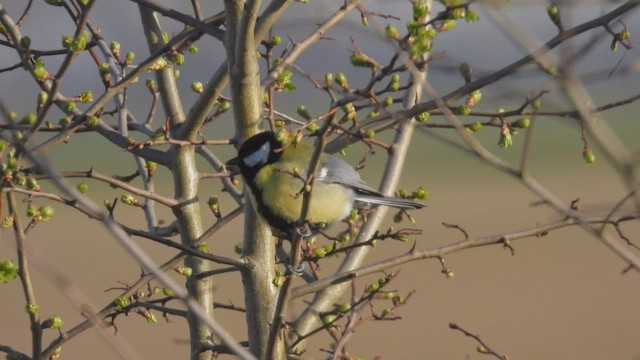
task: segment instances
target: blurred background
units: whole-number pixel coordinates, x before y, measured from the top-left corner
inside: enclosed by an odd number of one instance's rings
[[[474,340],[448,328],[451,321],[479,336],[493,348],[511,359],[640,359],[640,313],[636,310],[640,293],[640,278],[636,271],[622,274],[627,265],[605,246],[578,228],[565,228],[543,237],[514,241],[515,256],[499,245],[465,250],[445,257],[446,265],[456,276],[447,280],[437,259],[404,264],[391,288],[402,294],[416,291],[399,313],[401,321],[368,321],[358,328],[347,349],[368,359],[378,355],[385,359],[480,359]],[[422,233],[409,243],[380,242],[371,254],[368,263],[408,252],[414,240],[419,251],[463,240],[461,232],[443,227],[442,222],[460,225],[473,237],[508,233],[559,219],[561,215],[536,204],[539,199],[517,181],[427,133],[417,132],[400,186],[411,191],[421,184],[429,189],[428,207],[413,214]],[[68,328],[83,320],[78,303],[100,309],[120,293],[115,289],[137,281],[141,267],[99,224],[56,203],[54,220],[38,225],[28,237],[34,280],[42,318],[59,313]],[[624,183],[599,149],[593,148],[598,162],[587,166],[582,158],[583,145],[576,120],[542,115],[536,121],[529,167],[532,175],[567,204],[577,198],[584,214],[603,216],[628,193]],[[441,96],[464,84],[457,70],[462,61],[470,64],[475,79],[518,60],[525,53],[481,6],[472,5],[482,20],[469,25],[460,20],[456,28],[437,37],[435,53],[441,55],[430,66],[429,81]],[[375,29],[389,22],[402,29],[412,10],[408,1],[366,1],[368,10],[396,16],[399,20],[370,17],[369,26],[363,28],[358,12],[351,15],[295,63],[306,72],[321,80],[326,72],[348,71],[350,85],[363,86],[371,71],[352,67],[349,62],[352,38],[361,50],[384,64],[394,52]],[[92,330],[63,345],[62,359],[111,359],[117,357],[107,341],[114,336],[126,342],[142,358],[186,358],[189,349],[186,322],[174,316],[151,325],[136,314],[116,319],[117,329]],[[640,65],[637,49],[610,51],[611,37],[600,29],[575,37],[569,45],[576,48],[593,43],[592,50],[575,65],[596,106],[637,95]],[[69,142],[47,152],[57,170],[94,170],[111,175],[127,175],[136,171],[130,156],[94,134],[74,134]],[[571,109],[552,79],[531,65],[514,76],[483,89],[483,99],[477,110],[516,109],[530,93],[551,90],[541,101],[545,109]],[[128,1],[98,1],[90,17],[106,40],[121,42],[123,53],[134,50],[141,61],[148,54],[136,5]],[[30,332],[19,281],[1,284],[0,343],[29,354]],[[75,28],[63,10],[36,1],[22,29],[36,49],[59,49],[61,34],[72,34]],[[193,81],[206,82],[224,59],[224,48],[214,40],[203,36],[197,55],[188,55],[178,80],[186,110],[198,96],[188,89]],[[334,0],[304,4],[294,3],[274,29],[285,41],[301,41],[343,2]],[[505,15],[536,41],[543,44],[558,33],[546,14],[546,1],[510,1],[501,8]],[[34,110],[38,86],[21,70],[0,73],[0,99],[20,116]],[[296,92],[276,95],[277,108],[290,114],[302,103],[316,116],[328,110],[330,99],[297,73],[294,77]],[[629,150],[638,155],[640,128],[637,103],[604,112],[603,116]],[[60,90],[69,95],[92,89],[95,96],[103,91],[93,60],[84,52],[76,61]],[[567,28],[608,12],[623,2],[569,1],[563,19]],[[485,128],[476,135],[489,150],[513,164],[519,163],[525,131],[521,130],[511,149],[498,148],[498,128]],[[207,242],[211,251],[234,257],[233,246],[241,241],[242,221],[241,216]],[[232,273],[216,278],[216,301],[242,306],[243,297],[239,274]],[[128,90],[128,107],[138,119],[145,119],[152,100],[144,84],[149,72]],[[220,309],[216,319],[238,339],[245,339],[244,314]],[[230,112],[206,127],[207,139],[227,139],[234,135]],[[215,180],[202,180],[199,199],[204,203],[209,196],[221,195],[223,215],[235,208]],[[361,176],[369,183],[376,185],[386,157],[381,152],[369,158]],[[91,181],[89,195],[96,203],[121,197],[122,192]],[[144,228],[143,214],[120,204],[115,218],[133,227]],[[176,252],[141,239],[135,240],[160,264]],[[0,259],[16,260],[14,239],[10,231],[0,232]],[[315,340],[305,356],[323,358],[331,340],[325,333]],[[170,173],[160,168],[155,178],[157,193],[173,195]],[[637,11],[623,17],[633,42],[640,34],[640,18]],[[621,226],[628,239],[640,244],[640,225],[632,221]],[[0,69],[19,62],[15,52],[4,46],[0,52]],[[14,19],[20,16],[25,3],[8,1],[2,4]],[[222,2],[202,2],[203,13],[210,16],[222,10]],[[189,1],[161,1],[166,6],[189,14]],[[355,164],[367,150],[360,145],[349,149],[347,158]],[[375,275],[356,280],[357,295],[380,276]],[[161,19],[165,30],[172,35],[183,28],[173,20]],[[231,147],[211,147],[224,160],[236,153]],[[440,129],[437,134],[458,140],[453,130]],[[160,218],[171,221],[171,211],[158,207]],[[340,259],[321,264],[326,275]],[[46,58],[48,68],[56,69],[60,58]],[[45,345],[58,335],[54,330],[45,331]],[[154,124],[161,126],[165,120],[160,107]],[[378,312],[391,304],[382,301],[374,303]],[[616,21],[610,25],[618,32],[623,25]],[[558,61],[558,51],[553,51],[548,59]],[[57,124],[59,113],[52,112],[52,123]],[[300,311],[305,303],[297,302],[293,311]],[[54,190],[48,183],[43,183],[43,191]],[[613,76],[607,75],[623,58]],[[211,214],[205,227],[216,221]],[[444,123],[442,118],[433,117],[430,121]],[[202,172],[213,171],[203,163]]]

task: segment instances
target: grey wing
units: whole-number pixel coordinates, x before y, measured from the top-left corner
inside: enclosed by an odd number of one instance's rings
[[[349,164],[343,160],[333,156],[328,156],[322,163],[320,168],[317,173],[316,180],[325,182],[341,184],[352,189],[357,193],[361,193],[376,196],[383,196],[379,192],[362,181],[358,172]]]
[[[356,202],[383,205],[390,206],[402,209],[418,209],[424,207],[424,205],[407,199],[385,196],[362,181],[359,174],[351,165],[339,158],[332,156],[328,156],[322,163],[315,180],[319,181],[340,184],[350,188],[354,190]]]

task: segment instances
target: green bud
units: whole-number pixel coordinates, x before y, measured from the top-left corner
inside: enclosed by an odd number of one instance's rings
[[[21,174],[17,174],[14,178],[14,183],[18,186],[25,186],[27,181],[26,177],[25,176]]]
[[[297,113],[302,117],[307,120],[311,120],[311,116],[307,109],[305,105],[299,105],[297,109]]]
[[[110,45],[110,48],[113,55],[117,58],[121,57],[120,56],[121,46],[117,41],[112,41]]]
[[[108,63],[104,62],[105,63],[100,63],[98,67],[99,72],[102,78],[105,79],[109,77],[110,75],[110,67]]]
[[[315,123],[311,123],[307,126],[307,130],[311,133],[314,133],[318,131],[319,129],[319,128],[318,124],[314,122]]]
[[[234,252],[239,255],[241,255],[243,250],[243,244],[241,242],[234,244]]]
[[[99,119],[98,117],[94,115],[89,115],[91,116],[87,116],[87,118],[85,122],[85,125],[88,127],[96,127],[99,123]]]
[[[38,213],[38,207],[32,204],[27,205],[27,209],[26,213],[27,217],[31,218],[35,217]]]
[[[321,320],[324,325],[329,325],[336,321],[337,317],[336,315],[332,314],[327,314],[323,316],[322,316]]]
[[[20,122],[21,124],[25,124],[30,126],[35,124],[37,119],[37,115],[34,113],[29,113],[25,115],[25,116]]]
[[[40,106],[42,106],[47,102],[48,98],[48,93],[45,91],[41,91],[38,93],[37,100],[37,104]]]
[[[430,116],[430,113],[428,112],[422,112],[416,116],[416,120],[421,123],[425,123],[429,120]]]
[[[338,84],[339,85],[344,87],[348,84],[346,75],[344,73],[340,72],[336,74],[336,81]]]
[[[89,34],[87,31],[83,31],[77,38],[74,38],[69,47],[69,48],[72,52],[77,53],[81,52],[85,49],[89,39]]]
[[[368,24],[368,20],[367,16],[363,15],[365,14],[363,12],[361,15],[361,21],[362,25],[366,27]]]
[[[135,58],[135,53],[133,52],[128,52],[126,55],[126,63],[129,64],[133,62]]]
[[[466,100],[466,105],[471,107],[476,105],[481,101],[482,95],[481,91],[479,90],[473,90],[468,96]]]
[[[372,283],[367,289],[370,293],[377,292],[379,289],[380,285],[377,283]]]
[[[19,40],[19,44],[22,49],[25,50],[29,49],[30,45],[31,45],[31,41],[30,37],[26,36],[24,36]]]
[[[198,81],[194,81],[193,83],[192,81],[191,88],[192,90],[197,93],[201,93],[204,91],[204,87],[202,83]]]
[[[520,128],[528,128],[530,125],[530,119],[528,118],[521,118],[516,121],[516,126]]]
[[[162,288],[162,291],[165,296],[171,297],[175,296],[175,295],[174,291],[168,288]]]
[[[155,173],[157,169],[157,163],[149,160],[148,159],[145,163],[147,171],[148,176],[153,176]]]
[[[502,126],[500,133],[499,141],[498,143],[499,147],[504,148],[508,148],[512,146],[513,146],[513,142],[510,129],[506,124]]]
[[[368,129],[364,134],[364,138],[369,139],[373,139],[375,136],[375,131],[372,129]]]
[[[185,276],[188,277],[192,275],[193,271],[191,267],[179,267],[179,268],[175,270],[180,274]]]
[[[40,326],[44,329],[50,328],[53,329],[57,329],[61,328],[64,324],[63,320],[62,319],[59,315],[54,315],[45,320]]]
[[[468,116],[471,112],[471,107],[465,104],[466,105],[460,105],[455,108],[454,112],[459,115],[464,116]]]
[[[327,84],[331,84],[333,82],[334,78],[333,74],[331,73],[326,73],[325,76],[325,81]]]
[[[349,303],[343,303],[338,307],[338,311],[343,314],[348,312],[351,308],[351,304]]]
[[[480,20],[480,18],[478,14],[475,10],[469,9],[467,9],[465,17],[465,21],[468,23],[470,23],[475,22]]]
[[[145,82],[146,87],[152,92],[156,92],[157,90],[157,85],[154,79],[150,78],[148,78]],[[192,86],[193,88],[193,83]]]
[[[157,319],[154,314],[148,311],[147,311],[144,316],[149,324],[153,324],[157,323]]]
[[[2,229],[7,229],[13,226],[14,222],[14,220],[12,216],[6,216],[4,217],[3,217],[0,225]]]
[[[428,6],[424,3],[420,2],[415,2],[413,5],[413,16],[414,20],[417,20],[423,18],[427,15],[429,10]]]
[[[29,314],[35,314],[37,313],[39,309],[39,305],[34,303],[31,303],[25,306],[25,311]]]
[[[167,60],[162,57],[160,57],[154,61],[153,65],[151,65],[150,70],[160,70],[166,67],[168,64]]]
[[[14,280],[18,275],[18,268],[12,261],[8,260],[3,260],[5,261],[0,260],[0,283],[5,283]]]
[[[560,20],[560,11],[558,5],[555,3],[551,3],[551,4],[547,6],[547,14],[554,24],[558,24]]]
[[[447,20],[443,22],[440,27],[441,31],[449,31],[454,29],[456,25],[456,21],[454,20]]]
[[[414,191],[412,195],[415,199],[424,200],[426,199],[428,195],[428,191],[425,187],[421,186],[415,191]]]
[[[394,101],[393,97],[389,96],[386,96],[383,102],[383,106],[387,107],[393,105]]]
[[[88,103],[93,101],[93,95],[91,91],[83,91],[85,92],[80,93],[79,98],[80,102],[84,103]]]
[[[205,243],[201,243],[197,245],[198,252],[199,252],[203,254],[209,254],[211,253],[207,244]]]
[[[120,296],[115,299],[114,303],[116,307],[117,308],[121,310],[127,308],[130,304],[129,298],[125,296]]]
[[[195,45],[191,45],[188,49],[189,53],[193,54],[197,54],[199,52],[199,48],[196,46]]]
[[[124,204],[129,205],[133,205],[138,202],[137,201],[133,195],[129,194],[123,194],[120,199]]]
[[[401,212],[397,212],[394,216],[393,218],[393,222],[395,223],[399,223],[402,222],[403,218],[403,216]]]
[[[76,110],[76,105],[75,101],[67,101],[63,103],[63,110],[67,112],[72,112]]]
[[[385,31],[386,35],[390,37],[390,38],[397,39],[399,38],[398,29],[394,26],[390,24],[387,24],[385,27]]]
[[[45,205],[45,206],[40,207],[39,212],[42,218],[42,221],[46,221],[50,220],[53,216],[55,212],[53,206],[49,205]]]
[[[327,253],[326,249],[322,247],[320,247],[314,249],[314,256],[319,259],[325,257]]]
[[[285,130],[281,130],[276,133],[276,139],[280,142],[285,142],[287,139],[288,135],[286,131]]]
[[[216,196],[212,196],[211,198],[210,196],[207,202],[207,203],[211,211],[216,212],[214,211],[219,211],[219,198]]]
[[[40,188],[40,187],[37,181],[34,177],[30,176],[28,177],[27,178],[26,185],[27,189],[32,190],[38,191]]]
[[[270,46],[274,46],[272,47],[279,45],[282,41],[282,40],[281,36],[277,35],[273,35],[269,41]]]
[[[461,19],[466,17],[466,11],[464,7],[457,7],[459,8],[452,9],[450,13],[450,19]]]
[[[278,288],[279,288],[284,284],[285,278],[283,275],[280,271],[276,270],[275,275],[272,282],[275,287]]]
[[[349,216],[349,220],[354,221],[356,221],[358,218],[358,210],[356,209],[352,209]]]
[[[49,77],[49,75],[46,69],[43,65],[37,65],[35,66],[34,67],[34,75],[36,79],[36,80],[40,81],[45,80]]]
[[[77,186],[77,190],[81,193],[86,193],[88,190],[88,184],[85,182],[80,182]]]
[[[593,164],[596,162],[596,158],[594,153],[590,148],[586,147],[585,147],[583,151],[583,158],[586,164]]]
[[[218,111],[221,113],[223,113],[227,111],[231,108],[232,103],[227,101],[222,103],[221,103],[218,108]]]
[[[179,66],[184,64],[185,60],[185,58],[184,54],[178,53],[174,53],[171,57],[172,63]]]

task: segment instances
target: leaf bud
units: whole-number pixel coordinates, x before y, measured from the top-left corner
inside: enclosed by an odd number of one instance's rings
[[[530,119],[528,118],[521,118],[516,121],[516,126],[520,128],[528,128],[530,125]]]
[[[128,297],[124,296],[119,296],[115,299],[114,303],[116,307],[117,308],[121,310],[124,309],[130,305],[130,302]]]
[[[311,116],[306,107],[307,106],[300,104],[297,109],[297,113],[302,117],[307,120],[311,120]]]
[[[588,147],[585,147],[583,151],[583,158],[586,164],[593,164],[596,162],[596,158],[594,153],[593,150]]]
[[[430,113],[428,112],[422,112],[416,116],[416,120],[421,123],[425,123],[429,120],[430,116]]]
[[[88,184],[85,182],[79,182],[81,183],[77,184],[77,190],[81,193],[86,193],[88,190]]]
[[[201,93],[204,91],[204,87],[202,83],[198,81],[194,81],[193,83],[192,81],[191,88],[192,90],[197,93]]]
[[[50,328],[53,329],[57,329],[61,328],[64,324],[64,322],[60,316],[58,315],[53,315],[43,322],[42,321],[41,327],[44,329]]]

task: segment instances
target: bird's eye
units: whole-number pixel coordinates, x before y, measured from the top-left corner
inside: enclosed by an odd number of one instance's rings
[[[271,150],[270,143],[266,142],[262,146],[252,153],[242,159],[242,162],[248,167],[254,167],[259,165],[263,165],[267,162]]]

